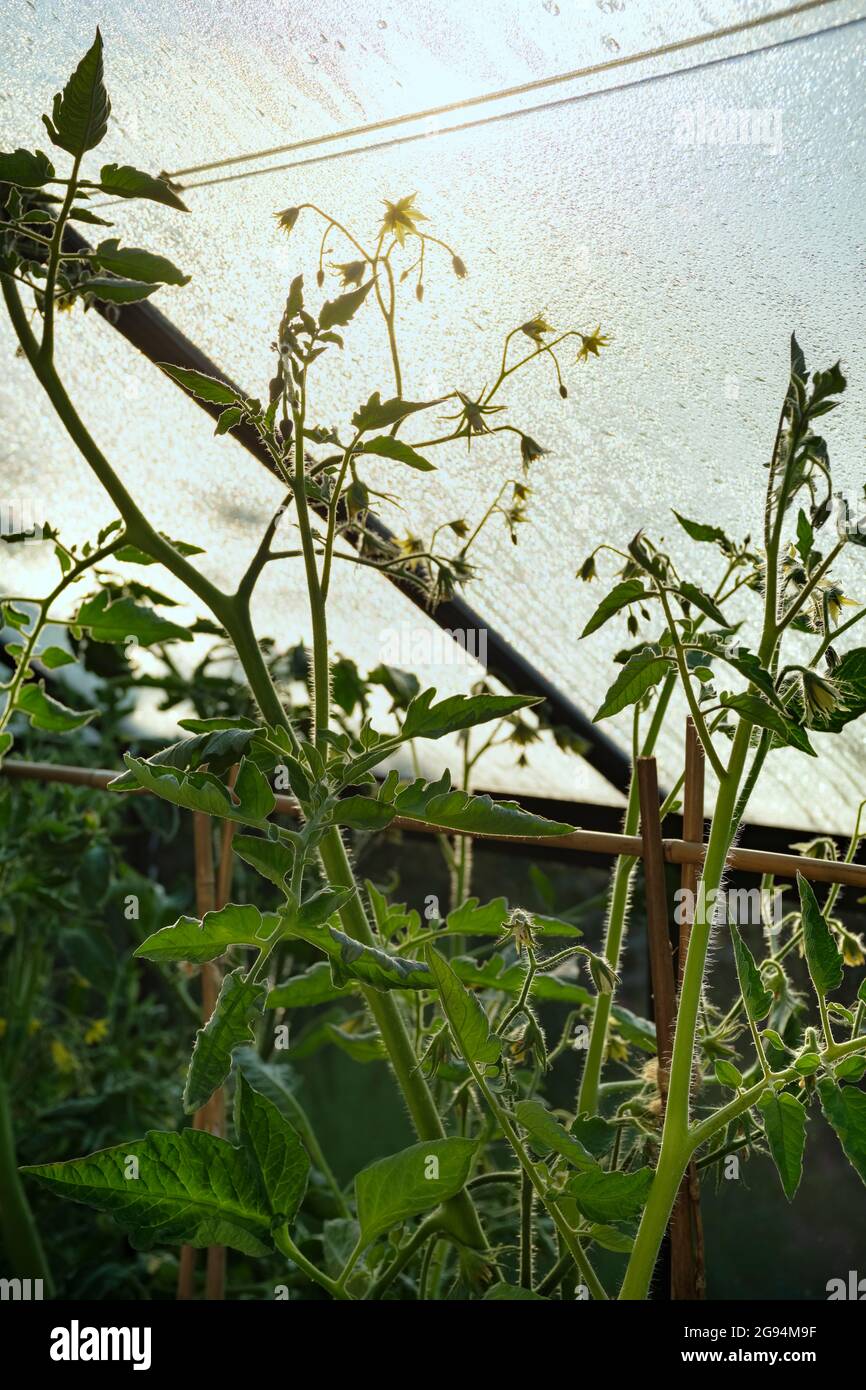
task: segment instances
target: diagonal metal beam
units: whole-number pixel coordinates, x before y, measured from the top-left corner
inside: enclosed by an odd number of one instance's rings
[[[430,610],[416,588],[387,573],[385,577],[443,630],[465,635],[468,650],[475,633],[475,652],[486,652],[485,666],[490,674],[511,690],[540,696],[547,705],[547,714],[553,723],[569,728],[589,745],[584,759],[623,794],[629,790],[630,761],[620,748],[562,691],[517,650],[459,595]],[[154,305],[141,302],[122,306],[96,306],[108,323],[154,364],[166,362],[215,377],[245,396],[251,395],[225,375],[213,361]],[[272,473],[273,463],[254,430],[248,426],[233,429],[233,437]],[[85,251],[91,249],[85,239],[70,227],[65,238],[71,250]],[[216,419],[223,407],[190,396],[200,408]],[[386,540],[392,537],[387,527],[378,518],[370,517],[368,524]]]

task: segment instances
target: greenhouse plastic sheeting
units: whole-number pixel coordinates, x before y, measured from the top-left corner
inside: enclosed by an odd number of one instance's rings
[[[115,118],[104,155],[170,171],[319,136],[604,63],[604,71],[405,127],[183,176],[190,216],[147,205],[112,206],[123,239],[168,253],[194,279],[185,289],[160,292],[158,306],[247,390],[261,394],[271,373],[270,348],[289,279],[303,269],[312,288],[322,226],[302,219],[288,242],[276,229],[274,210],[312,201],[372,237],[384,199],[414,193],[433,230],[455,246],[471,272],[462,283],[431,254],[423,305],[407,290],[400,332],[408,397],[423,398],[458,386],[476,394],[495,374],[504,333],[542,309],[555,327],[602,328],[614,340],[597,361],[566,367],[570,398],[562,402],[545,358],[503,395],[513,417],[549,451],[532,469],[531,520],[514,548],[503,529],[491,528],[477,545],[481,572],[466,594],[478,611],[591,715],[612,678],[611,656],[626,640],[617,623],[582,643],[578,636],[601,591],[575,582],[576,566],[599,541],[623,545],[638,529],[671,537],[671,506],[740,535],[759,527],[764,473],[787,376],[789,332],[796,329],[811,367],[841,358],[852,386],[826,430],[838,488],[861,494],[865,371],[863,246],[866,29],[855,6],[834,2],[625,65],[619,61],[773,12],[769,5],[685,4],[422,3],[317,5],[314,19],[276,4],[76,5],[74,22],[24,7],[6,35],[0,133],[5,144],[34,140],[38,115],[101,21]],[[233,441],[213,441],[209,421],[93,315],[62,322],[61,352],[101,443],[146,493],[155,521],[203,542],[225,570],[237,573],[277,490],[262,468]],[[3,451],[27,494],[64,500],[51,519],[76,536],[110,513],[59,430],[38,404],[19,417],[27,379],[4,334]],[[814,765],[795,753],[774,753],[749,815],[766,823],[846,829],[866,788],[866,749],[856,725]],[[385,492],[399,484],[403,509],[382,508],[393,528],[422,533],[443,518],[477,519],[503,480],[520,473],[514,447],[493,439],[455,447],[435,475],[414,475],[382,461],[369,478]],[[350,567],[335,593],[333,644],[365,665],[381,659],[382,633],[427,622],[381,578]],[[387,344],[368,305],[313,387],[313,409],[323,423],[343,423],[373,388],[390,389]],[[520,772],[509,753],[491,772],[490,785],[617,804],[618,795],[588,768],[553,751],[531,750],[531,769]],[[299,574],[283,567],[262,587],[260,627],[289,643],[307,629]],[[708,143],[715,114],[754,113],[751,142]],[[682,761],[682,720],[673,718],[659,750],[662,778],[673,782]],[[445,661],[424,674],[446,689],[465,687],[476,673]],[[692,578],[712,580],[711,552],[683,540]],[[851,597],[866,598],[866,571],[849,563],[843,573]],[[629,720],[603,725],[628,748]],[[424,126],[432,136],[394,143]]]

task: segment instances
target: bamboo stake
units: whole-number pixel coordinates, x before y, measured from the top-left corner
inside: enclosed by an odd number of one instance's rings
[[[705,1273],[702,1217],[700,1203],[700,1184],[696,1164],[692,1159],[683,1180],[671,1216],[671,1299],[677,1301],[702,1299],[705,1295]],[[690,716],[686,722],[683,821],[684,838],[693,841],[703,839],[704,817],[705,764],[704,751],[693,722]],[[693,912],[698,880],[698,865],[683,864],[680,885],[684,892],[677,955],[678,977],[681,982],[693,919]]]
[[[851,886],[866,893],[866,865],[734,847],[727,856],[727,867],[756,875],[770,874],[793,879],[798,871],[810,881]],[[565,835],[545,838],[489,835],[478,835],[474,832],[450,830],[448,834],[465,835],[484,841],[531,845],[536,847],[559,848],[614,857],[621,855],[643,858],[643,842],[640,836],[576,829]],[[64,765],[7,760],[0,767],[0,773],[12,777],[93,787],[104,790],[120,773],[102,769],[77,768]],[[665,862],[701,865],[706,851],[705,844],[673,838],[663,838],[662,846]],[[438,835],[442,829],[403,817],[395,817],[388,828]],[[278,814],[298,818],[298,806],[290,796],[275,796],[275,809]],[[144,788],[124,795],[149,794]]]

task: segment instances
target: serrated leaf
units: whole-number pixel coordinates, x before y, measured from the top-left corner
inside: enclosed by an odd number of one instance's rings
[[[447,916],[445,929],[449,934],[493,936],[500,936],[509,913],[508,903],[504,896],[480,906],[477,898],[471,897]],[[573,924],[551,916],[529,913],[536,933],[540,938],[564,938],[577,939],[583,936],[582,930]]]
[[[126,753],[124,760],[136,783],[168,801],[191,810],[257,827],[261,827],[276,805],[275,797],[268,783],[256,767],[246,758],[242,759],[232,794],[220,780],[209,772],[186,772],[169,767],[159,769]],[[126,790],[129,784],[118,786],[114,780],[108,790]]]
[[[584,638],[596,631],[612,617],[626,607],[636,602],[643,602],[653,596],[640,580],[633,579],[620,582],[603,598],[580,634]]]
[[[647,1166],[630,1172],[616,1171],[606,1172],[597,1167],[574,1175],[567,1183],[565,1190],[586,1219],[604,1224],[614,1221],[624,1221],[634,1219],[640,1214],[647,1199],[653,1178],[653,1170]]]
[[[81,604],[73,621],[73,626],[87,630],[92,639],[99,642],[124,644],[132,638],[138,645],[145,646],[177,640],[192,641],[192,635],[186,628],[165,618],[153,609],[136,603],[130,598],[112,599],[104,588]]]
[[[766,988],[751,951],[734,923],[730,923],[730,930],[734,951],[737,974],[744,1003],[749,1017],[756,1022],[766,1017],[772,1007],[773,999],[772,992]]]
[[[432,989],[436,985],[428,967],[422,962],[394,955],[380,948],[363,944],[330,926],[318,931],[299,926],[290,930],[295,934],[300,935],[326,953],[330,959],[333,983],[339,990],[354,981],[384,991],[395,989]]]
[[[273,1226],[293,1222],[305,1194],[311,1165],[310,1159],[298,1133],[278,1107],[266,1096],[253,1087],[244,1072],[239,1071],[235,1095],[235,1124],[241,1148],[258,1183],[263,1204],[271,1214]]]
[[[395,817],[396,812],[393,806],[374,797],[358,794],[340,798],[336,803],[332,815],[332,822],[349,828],[369,832],[385,829]]]
[[[823,998],[841,985],[844,974],[844,964],[842,955],[822,913],[810,883],[798,872],[797,885],[801,904],[804,950],[811,979],[818,995]]]
[[[571,1124],[570,1131],[594,1157],[599,1158],[606,1154],[612,1147],[617,1133],[617,1127],[600,1117],[581,1113]]]
[[[188,209],[177,194],[164,179],[152,176],[128,165],[119,166],[115,163],[104,165],[100,172],[100,187],[103,192],[122,198],[141,198],[156,202],[187,213]]]
[[[381,436],[362,444],[361,453],[379,456],[398,461],[409,466],[418,471],[435,471],[437,466],[416,452],[410,445],[392,436]]]
[[[186,1113],[191,1114],[201,1108],[230,1073],[234,1048],[253,1042],[252,1023],[263,1010],[268,988],[262,983],[245,980],[241,969],[224,976],[214,1011],[206,1024],[197,1034],[184,1088],[183,1103]]]
[[[575,1135],[570,1134],[542,1102],[535,1100],[522,1100],[517,1103],[514,1111],[517,1121],[528,1133],[533,1151],[541,1158],[553,1152],[560,1155],[572,1166],[583,1169],[597,1167],[596,1160]]]
[[[232,841],[232,850],[243,860],[254,868],[264,877],[281,889],[285,889],[287,876],[293,868],[294,856],[293,850],[281,842],[253,836],[235,835]]]
[[[134,956],[154,961],[184,961],[200,963],[216,959],[232,946],[239,945],[261,949],[279,926],[280,920],[276,913],[262,914],[256,906],[231,904],[207,913],[201,920],[186,916],[148,936],[134,951]]]
[[[374,282],[371,278],[367,283],[324,304],[319,315],[319,328],[323,331],[348,324],[362,304],[373,287]]]
[[[74,289],[76,294],[88,294],[102,301],[121,304],[138,302],[149,297],[156,290],[157,285],[136,280],[115,278],[108,276],[92,276],[76,282]]]
[[[501,1041],[491,1030],[489,1020],[479,1000],[465,988],[451,966],[435,948],[427,946],[425,955],[439,992],[441,1006],[456,1044],[463,1058],[483,1069],[498,1062],[502,1046]]]
[[[780,1177],[785,1194],[789,1202],[793,1200],[802,1176],[805,1141],[806,1111],[793,1095],[787,1092],[775,1094],[766,1093],[759,1102],[769,1149]]]
[[[215,728],[169,745],[145,761],[149,768],[173,768],[184,771],[193,770],[206,763],[212,774],[219,776],[237,763],[265,733],[261,728],[251,725],[247,728]],[[134,774],[127,772],[118,776],[111,784],[111,789],[117,791],[131,789],[139,784]]]
[[[146,1137],[67,1162],[36,1165],[21,1169],[61,1195],[111,1214],[138,1249],[148,1249],[158,1243],[194,1245],[197,1249],[220,1244],[255,1257],[271,1252],[270,1214],[262,1203],[259,1187],[241,1151],[205,1131],[186,1129],[178,1133],[151,1131]]]
[[[68,732],[82,727],[97,715],[97,710],[73,711],[45,692],[44,682],[26,684],[19,690],[15,704],[16,709],[28,716],[32,727],[50,732]]]
[[[760,696],[749,692],[743,692],[735,695],[725,694],[721,695],[720,704],[735,711],[754,725],[772,732],[782,744],[791,746],[813,757],[817,756],[805,730]]]
[[[593,723],[609,717],[640,700],[645,693],[665,677],[672,668],[670,660],[647,649],[631,657],[609,689],[602,704],[593,717]]]
[[[681,597],[706,616],[721,626],[725,626],[727,621],[724,613],[710,596],[703,592],[698,586],[686,581],[682,581],[677,584],[677,591]]]
[[[162,362],[158,364],[162,370],[188,392],[200,399],[210,403],[226,405],[244,404],[243,400],[235,390],[216,378],[195,370]]]
[[[446,1138],[421,1142],[370,1165],[357,1174],[355,1181],[357,1212],[364,1244],[368,1245],[385,1233],[410,1218],[433,1208],[460,1192],[468,1179],[477,1149],[477,1141],[463,1138]]]
[[[358,432],[363,433],[373,430],[386,428],[403,420],[411,414],[427,409],[434,402],[413,402],[397,398],[381,401],[380,394],[377,390],[369,398],[366,404],[358,409],[352,417],[352,422]]]
[[[0,153],[0,182],[12,184],[19,187],[34,188],[41,187],[55,177],[55,167],[41,150],[33,152],[22,149],[17,149],[10,153]]]
[[[63,90],[54,97],[51,119],[43,115],[43,122],[53,143],[74,156],[80,156],[99,145],[107,131],[110,103],[103,81],[102,40],[98,27],[95,40],[74,71]]]
[[[409,702],[401,729],[401,739],[423,738],[436,739],[452,733],[503,718],[539,703],[539,697],[529,696],[481,694],[451,696],[434,704],[436,689],[427,689]]]
[[[846,1156],[862,1180],[866,1185],[866,1093],[853,1085],[838,1086],[828,1077],[822,1077],[817,1084],[823,1112],[839,1139]]]
[[[727,554],[734,548],[723,530],[715,526],[687,519],[675,510],[672,509],[675,517],[680,525],[693,540],[704,543],[714,543],[724,549]]]
[[[446,772],[437,783],[426,783],[421,777],[398,792],[392,804],[396,814],[444,829],[507,837],[548,837],[568,835],[574,827],[527,812],[514,801],[495,801],[487,795],[474,795],[451,788],[450,775]]]
[[[188,284],[191,278],[185,275],[167,258],[136,247],[120,247],[117,239],[113,238],[102,242],[92,254],[90,259],[94,265],[112,274],[148,284],[166,284],[181,286]]]
[[[267,1009],[288,1008],[304,1008],[332,1001],[351,993],[354,981],[344,986],[335,985],[329,960],[320,960],[302,973],[275,987],[270,991],[266,1003]]]

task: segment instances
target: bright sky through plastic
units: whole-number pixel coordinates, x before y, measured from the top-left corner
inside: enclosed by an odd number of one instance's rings
[[[189,217],[141,204],[112,207],[116,235],[170,255],[193,280],[187,288],[163,291],[153,301],[247,390],[261,394],[271,373],[270,347],[289,279],[303,269],[312,293],[321,230],[301,222],[288,243],[275,229],[274,209],[312,200],[372,236],[385,199],[410,194],[469,265],[469,279],[456,283],[447,258],[430,259],[424,304],[416,304],[409,281],[400,336],[409,396],[489,382],[505,331],[544,308],[554,326],[603,327],[615,340],[599,361],[567,366],[568,401],[542,366],[505,397],[549,452],[533,469],[531,519],[515,549],[502,528],[482,539],[482,576],[466,591],[470,603],[590,714],[612,679],[611,656],[626,640],[616,624],[583,644],[577,638],[600,590],[574,581],[576,565],[601,539],[624,544],[639,527],[669,536],[672,505],[742,534],[758,528],[764,470],[787,373],[787,337],[796,328],[811,367],[842,358],[851,388],[825,429],[839,485],[858,496],[862,486],[866,358],[863,236],[866,24],[853,26],[863,7],[838,0],[769,25],[435,121],[445,127],[527,105],[544,110],[357,154],[357,147],[414,132],[417,124],[185,177],[187,183],[268,168],[268,173],[189,190]],[[45,142],[38,119],[101,23],[114,113],[103,157],[172,171],[340,131],[650,51],[780,9],[767,3],[505,0],[361,3],[91,3],[34,7],[9,3],[0,48],[0,136],[5,146]],[[76,397],[99,440],[166,531],[205,544],[212,572],[238,575],[279,489],[234,441],[214,441],[209,420],[94,315],[63,317],[58,351]],[[46,408],[19,409],[36,398],[2,326],[0,471],[71,539],[84,539],[113,514]],[[856,731],[828,742],[819,780],[801,754],[774,753],[751,813],[758,821],[846,829],[866,788],[864,738]],[[385,490],[400,487],[404,509],[383,508],[393,528],[423,532],[445,516],[476,518],[497,487],[520,468],[512,447],[493,442],[454,449],[436,474],[410,475],[383,461],[369,479]],[[337,577],[332,624],[335,649],[371,667],[401,625],[430,632],[431,650],[442,656],[433,628],[381,578],[348,565]],[[372,389],[389,387],[387,348],[369,305],[314,390],[320,420],[343,423]],[[528,772],[514,769],[512,752],[487,766],[494,788],[613,803],[616,794],[584,764],[533,748]],[[289,645],[308,631],[300,573],[280,565],[263,584],[258,627]],[[683,755],[679,720],[659,750],[663,781],[674,781]],[[467,668],[437,662],[419,674],[447,691],[467,686]],[[713,119],[743,113],[748,140],[712,138]],[[863,566],[850,568],[849,593],[866,599]],[[36,580],[42,557],[31,547],[17,564]],[[694,577],[711,579],[710,557],[693,548]],[[628,748],[628,720],[604,726]]]

